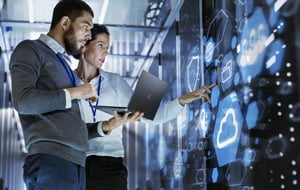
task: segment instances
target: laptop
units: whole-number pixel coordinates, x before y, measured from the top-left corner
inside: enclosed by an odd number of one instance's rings
[[[127,107],[111,106],[91,106],[109,114],[113,115],[113,111],[117,111],[117,113],[121,115],[127,112],[132,114],[136,111],[144,112],[144,116],[145,118],[153,120],[163,97],[168,86],[166,82],[161,80],[152,74],[144,70],[143,70],[134,90]]]

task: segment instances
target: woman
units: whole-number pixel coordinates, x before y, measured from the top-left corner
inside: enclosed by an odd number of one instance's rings
[[[157,115],[153,121],[142,119],[143,113],[136,112],[130,117],[127,113],[123,116],[119,116],[115,113],[113,117],[106,113],[92,108],[91,105],[105,105],[126,106],[128,103],[133,91],[125,80],[118,74],[105,71],[101,69],[109,52],[109,30],[103,25],[95,24],[91,32],[92,38],[87,43],[80,58],[79,64],[76,72],[81,83],[91,83],[97,91],[99,99],[93,102],[89,100],[81,100],[80,103],[82,118],[87,123],[94,123],[99,122],[89,131],[94,131],[95,136],[91,134],[89,141],[89,149],[87,153],[86,166],[87,190],[98,189],[127,190],[127,168],[123,165],[124,149],[122,142],[122,125],[128,122],[139,121],[146,122],[152,124],[159,124],[170,120],[176,118],[183,109],[185,104],[201,98],[204,101],[209,101],[209,96],[204,92],[210,92],[210,88],[214,85],[205,86],[193,92],[184,95],[174,100],[167,103],[159,108]]]

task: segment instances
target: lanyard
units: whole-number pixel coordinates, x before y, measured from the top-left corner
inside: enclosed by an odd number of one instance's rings
[[[99,78],[97,90],[98,99],[96,101],[96,107],[98,104],[98,102],[100,94],[100,90],[101,86],[102,78],[100,75]],[[90,106],[93,116],[93,121],[95,124],[96,120],[96,113],[97,109],[92,107],[92,104],[90,100],[89,102]]]
[[[75,77],[71,69],[67,63],[66,64],[66,60],[61,56],[66,56],[60,53],[57,53],[56,55],[58,58],[61,64],[63,65],[64,69],[68,76],[74,88],[76,86],[76,82]]]

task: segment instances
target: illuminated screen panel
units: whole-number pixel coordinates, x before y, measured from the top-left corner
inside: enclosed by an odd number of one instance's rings
[[[194,103],[188,106],[184,128],[177,138],[182,140],[182,172],[181,176],[183,188],[208,189],[265,189],[271,187],[275,189],[284,188],[291,189],[296,188],[298,184],[297,175],[295,171],[298,159],[294,150],[297,146],[297,126],[299,122],[298,101],[299,95],[296,90],[297,78],[297,64],[298,56],[295,44],[297,37],[297,25],[295,20],[299,4],[294,1],[228,1],[205,1],[203,5],[206,9],[203,24],[203,57],[201,57],[198,34],[193,34],[200,22],[187,11],[186,7],[197,7],[197,3],[185,2],[180,12],[179,28],[180,34],[180,43],[181,91],[183,93],[194,90],[203,84],[218,83],[212,90],[211,99],[211,104]],[[166,71],[169,77],[172,70]],[[182,127],[182,122],[177,124]]]
[[[298,48],[296,48],[299,25],[296,21],[299,7],[299,1],[248,1],[227,1],[204,1],[204,7],[214,11],[206,11],[204,23],[204,59],[205,71],[210,77],[211,81],[216,78],[217,84],[212,91],[211,96],[212,100],[211,107],[212,118],[208,138],[206,172],[207,170],[207,189],[299,189],[299,181],[295,170],[300,161],[294,149],[299,145],[297,141],[299,121],[298,103],[299,97],[296,87],[299,83],[297,76]]]
[[[129,166],[129,189],[150,189],[171,190],[175,189],[184,190],[188,189],[219,190],[259,190],[274,189],[299,190],[300,184],[299,170],[300,160],[299,152],[300,122],[300,87],[299,51],[300,41],[300,21],[300,1],[292,0],[187,0],[183,4],[179,11],[178,22],[173,24],[162,44],[161,60],[162,74],[162,79],[168,82],[170,87],[163,102],[173,99],[179,95],[196,89],[205,84],[216,83],[212,90],[210,104],[196,101],[186,106],[183,112],[177,119],[153,128],[134,128],[141,132],[134,139],[134,151],[136,155],[132,155],[132,149],[127,153],[131,160],[135,158],[140,161]]]

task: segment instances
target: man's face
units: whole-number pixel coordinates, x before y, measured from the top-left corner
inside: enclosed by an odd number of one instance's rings
[[[91,33],[90,31],[93,25],[93,17],[87,12],[83,12],[82,16],[78,17],[73,21],[72,22],[70,27],[68,31],[64,34],[64,38],[65,48],[68,54],[73,55],[77,55],[85,45],[87,40],[91,38]]]

